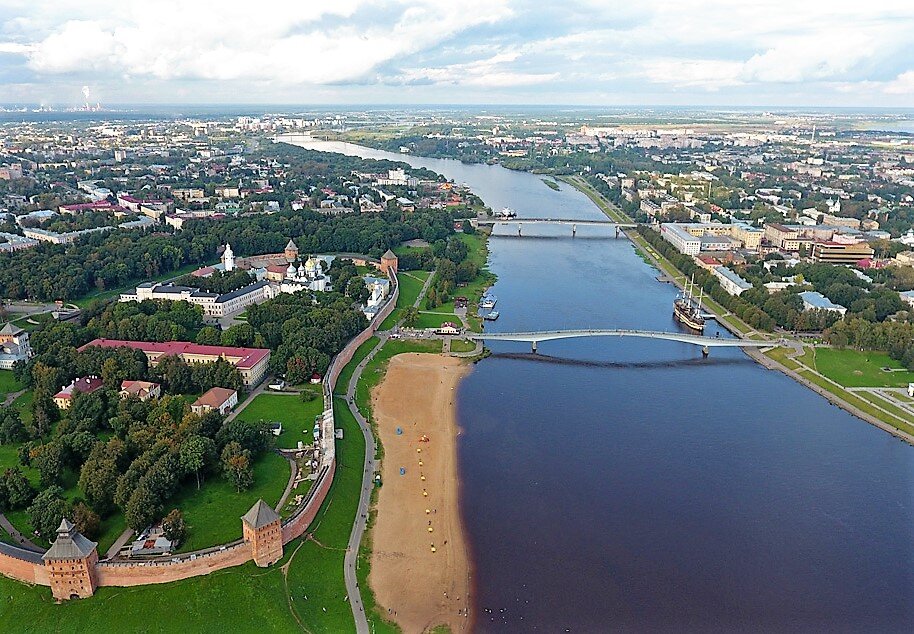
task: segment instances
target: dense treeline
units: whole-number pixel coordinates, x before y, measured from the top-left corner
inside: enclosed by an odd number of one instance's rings
[[[220,472],[240,490],[253,485],[253,460],[269,446],[269,434],[258,426],[239,421],[224,422],[216,411],[199,416],[191,413],[186,401],[179,397],[165,397],[156,401],[142,402],[136,399],[120,399],[113,389],[86,395],[78,395],[67,418],[62,421],[51,437],[23,445],[19,453],[22,464],[37,469],[43,491],[39,496],[23,483],[20,469],[11,469],[0,478],[0,506],[28,509],[34,528],[46,539],[51,539],[63,515],[71,516],[79,528],[91,538],[97,532],[100,521],[120,509],[130,529],[139,530],[164,516],[169,499],[183,486],[195,482],[198,487],[205,477]],[[63,496],[63,485],[77,478],[82,499],[72,506]]]
[[[456,235],[451,237],[446,241],[439,241],[432,244],[431,253],[436,258],[435,263],[436,269],[435,278],[427,296],[427,307],[434,308],[450,301],[456,294],[456,289],[460,286],[468,283],[475,279],[479,273],[479,266],[468,258],[469,252],[469,246]]]
[[[188,340],[193,338],[204,325],[202,308],[183,301],[147,300],[143,302],[114,302],[106,305],[99,314],[87,313],[87,328],[92,338],[102,338],[159,342]]]
[[[270,363],[274,372],[285,374],[287,381],[294,384],[304,382],[315,372],[322,375],[329,365],[331,358],[343,348],[345,344],[368,325],[362,312],[356,308],[353,299],[338,292],[310,294],[304,291],[294,294],[283,294],[265,303],[249,307],[247,315],[249,324],[260,333],[265,343],[273,350]]]
[[[451,212],[440,211],[411,213],[387,212],[373,215],[351,215],[327,218],[315,212],[303,210],[299,212],[288,211],[270,215],[257,215],[234,219],[192,221],[181,231],[174,234],[119,230],[105,234],[91,234],[70,245],[41,244],[29,250],[0,254],[0,296],[16,299],[54,300],[79,298],[93,291],[115,288],[165,275],[190,264],[202,264],[216,260],[220,246],[229,243],[238,256],[281,252],[291,236],[304,253],[356,252],[376,256],[406,240],[421,238],[431,241],[442,239],[451,233]]]

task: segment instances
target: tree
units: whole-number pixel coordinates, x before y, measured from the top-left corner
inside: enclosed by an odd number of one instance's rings
[[[233,441],[226,445],[221,455],[224,473],[229,480],[239,492],[250,488],[253,484],[253,472],[251,462],[251,453],[248,449],[243,449],[239,443]]]
[[[12,444],[24,441],[28,436],[26,428],[23,424],[18,410],[11,407],[0,410],[0,444]]]
[[[86,537],[93,539],[97,538],[99,534],[101,521],[99,515],[83,502],[81,501],[75,504],[72,509],[72,520],[78,531]]]
[[[58,420],[60,415],[57,407],[52,398],[46,393],[37,392],[32,407],[32,412],[33,438],[39,438],[44,437],[49,433],[54,422]]]
[[[0,510],[12,510],[23,508],[29,504],[35,496],[35,492],[28,480],[19,468],[6,468],[0,478]]]
[[[418,308],[414,306],[410,306],[405,310],[403,318],[403,322],[404,326],[409,327],[414,327],[418,321],[419,317],[419,312]]]
[[[140,485],[133,492],[124,509],[125,519],[127,526],[135,531],[139,532],[154,522],[161,514],[161,508],[159,499],[148,487]]]
[[[196,340],[196,343],[203,345],[220,345],[220,334],[219,330],[211,326],[207,326],[199,330]]]
[[[40,472],[40,482],[43,487],[47,487],[59,483],[62,475],[65,464],[64,457],[64,449],[62,445],[59,441],[52,441],[50,442],[33,448],[30,453],[30,464]]]
[[[201,479],[200,475],[202,470],[210,463],[216,452],[215,442],[210,438],[204,436],[194,435],[189,438],[181,445],[179,455],[181,466],[188,473],[194,473],[196,477],[197,490],[200,490]]]
[[[40,536],[48,541],[52,541],[62,520],[67,514],[69,510],[67,502],[63,497],[63,489],[57,485],[53,485],[37,495],[28,508],[31,525]]]
[[[187,529],[183,514],[179,509],[173,509],[164,518],[162,524],[163,535],[176,546],[180,545],[185,540]]]

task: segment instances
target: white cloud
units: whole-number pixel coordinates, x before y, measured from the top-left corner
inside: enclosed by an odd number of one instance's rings
[[[485,103],[487,96],[534,95],[610,95],[643,104],[637,95],[691,95],[700,103],[706,96],[808,94],[827,102],[830,96],[911,95],[910,59],[914,48],[914,3],[909,0],[767,0],[763,2],[734,2],[730,0],[642,0],[621,5],[600,0],[564,0],[560,8],[532,0],[263,0],[252,4],[249,0],[80,0],[0,0],[0,75],[21,86],[57,86],[62,93],[87,83],[124,101],[173,96],[202,102],[218,93],[235,100],[266,101],[275,97],[304,101],[319,93],[345,100],[347,94],[398,96],[397,87],[409,86],[408,94],[450,98],[449,87],[462,86],[460,94]]]
[[[255,5],[226,2],[178,2],[171,0],[144,6],[130,3],[127,10],[112,7],[112,15],[100,10],[101,19],[66,21],[25,51],[30,69],[42,74],[62,74],[101,71],[165,79],[259,80],[282,83],[325,83],[356,80],[383,62],[430,47],[468,28],[508,17],[510,12],[503,0],[469,0],[454,4],[426,0],[419,2],[340,0],[333,3],[292,2],[287,0],[263,0]],[[380,17],[377,23],[346,23],[362,8]],[[320,19],[327,17],[342,19],[320,29]]]

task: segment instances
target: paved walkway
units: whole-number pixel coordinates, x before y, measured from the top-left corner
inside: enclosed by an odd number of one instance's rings
[[[38,546],[19,532],[8,520],[1,512],[0,515],[0,525],[16,542],[20,547],[39,552],[44,553],[45,549]]]
[[[362,485],[356,518],[353,526],[344,560],[344,570],[345,582],[355,621],[357,634],[368,634],[369,628],[356,575],[356,568],[360,544],[366,528],[370,507],[372,490],[374,486],[374,474],[377,467],[376,461],[377,445],[369,423],[358,409],[354,400],[358,382],[365,367],[387,341],[386,335],[377,332],[378,343],[356,367],[351,376],[345,396],[348,408],[360,427],[365,440],[365,457],[363,471]]]
[[[20,396],[25,393],[26,390],[20,390],[20,391],[9,393],[6,396],[4,402],[0,406],[5,407],[9,406]]]
[[[126,545],[132,538],[134,535],[134,530],[127,528],[121,534],[108,550],[104,558],[110,559],[114,558],[120,551],[122,547]]]

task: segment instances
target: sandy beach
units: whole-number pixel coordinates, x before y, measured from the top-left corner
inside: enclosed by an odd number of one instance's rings
[[[466,632],[471,619],[466,616],[470,583],[469,559],[459,513],[456,443],[457,429],[455,406],[456,386],[472,367],[459,359],[431,354],[403,354],[392,358],[385,378],[373,393],[373,407],[384,452],[382,471],[383,485],[379,491],[377,520],[373,530],[372,566],[369,581],[382,611],[390,610],[390,617],[408,633],[421,632],[446,624],[452,632]]]

